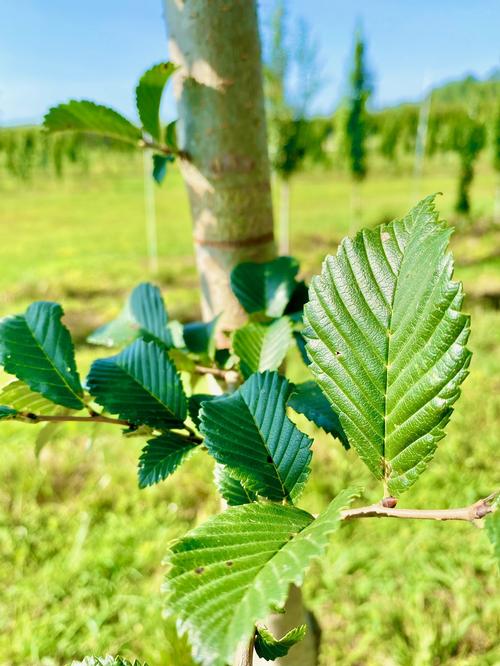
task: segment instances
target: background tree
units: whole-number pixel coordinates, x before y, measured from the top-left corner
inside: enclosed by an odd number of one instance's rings
[[[279,183],[280,202],[279,207],[279,253],[284,256],[290,252],[290,210],[291,180],[306,165],[326,164],[327,160],[325,145],[332,131],[332,126],[329,121],[311,117],[311,105],[323,82],[318,48],[311,36],[310,30],[304,19],[299,22],[296,34],[290,33],[284,2],[280,1],[276,5],[271,21],[270,51],[265,60],[265,86],[271,167]]]
[[[349,84],[347,96],[344,103],[345,109],[341,116],[341,123],[345,126],[341,128],[349,170],[353,181],[353,216],[355,223],[359,218],[361,213],[358,186],[364,179],[367,173],[367,138],[369,130],[369,122],[367,108],[367,104],[372,91],[371,79],[366,64],[366,46],[360,30],[356,31],[352,69],[349,76]]]
[[[474,171],[475,163],[479,155],[485,144],[486,136],[486,132],[484,124],[473,117],[465,111],[454,118],[454,125],[452,131],[452,147],[458,154],[460,162],[458,186],[455,207],[456,212],[467,216],[469,215],[471,206],[470,201],[470,190],[474,176]]]

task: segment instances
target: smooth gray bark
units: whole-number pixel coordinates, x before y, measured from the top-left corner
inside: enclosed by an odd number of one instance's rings
[[[196,257],[201,283],[203,317],[209,319],[222,312],[221,328],[233,329],[243,322],[244,316],[230,289],[229,276],[231,269],[241,261],[265,261],[275,257],[272,208],[258,27],[255,2],[251,0],[164,0],[169,42],[170,57],[179,67],[174,78],[174,89],[179,111],[178,134],[180,147],[188,153],[189,159],[182,160],[181,167],[188,191],[192,214]]]

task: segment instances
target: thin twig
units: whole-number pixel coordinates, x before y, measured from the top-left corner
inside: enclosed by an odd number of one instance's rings
[[[211,375],[225,380],[228,373],[235,371],[230,370],[226,370],[218,368],[207,367],[199,365],[196,365],[195,368],[196,372],[201,375]]]
[[[89,416],[82,416],[62,414],[56,415],[43,415],[26,412],[20,412],[15,416],[19,417],[18,420],[34,424],[42,422],[78,422],[103,423],[123,426],[134,429],[139,428],[138,424],[122,419],[110,417],[94,413]],[[203,443],[203,438],[198,435],[196,431],[186,424],[183,424],[183,429],[187,430],[187,435],[180,433],[176,433],[197,445]]]
[[[238,666],[252,666],[253,664],[254,649],[255,637],[255,632],[254,632],[248,644],[242,652]]]
[[[473,521],[483,518],[494,511],[492,504],[495,498],[500,492],[496,491],[487,497],[478,501],[467,507],[447,509],[407,509],[389,508],[385,507],[381,504],[376,504],[364,507],[348,509],[341,513],[341,520],[349,520],[359,518],[381,517],[411,519],[430,520],[447,521],[445,520]]]
[[[187,151],[180,150],[171,148],[163,144],[160,144],[154,141],[143,139],[139,142],[141,147],[145,148],[149,148],[153,150],[158,153],[168,156],[170,155],[176,157],[187,160],[189,159],[189,155]]]
[[[134,427],[134,424],[126,420],[109,417],[97,414],[89,416],[65,415],[42,415],[30,413],[24,413],[20,412],[19,416],[25,420],[32,423],[47,422],[98,422],[124,426],[129,427]]]

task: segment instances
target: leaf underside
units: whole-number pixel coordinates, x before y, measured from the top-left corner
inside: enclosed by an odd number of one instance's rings
[[[111,108],[85,100],[72,100],[66,103],[51,108],[44,118],[44,127],[51,132],[74,131],[103,135],[118,140],[124,141],[136,145],[142,138],[142,131],[123,116]]]
[[[237,265],[231,273],[231,288],[246,312],[251,313],[263,312],[270,317],[280,317],[284,312],[298,284],[295,278],[299,269],[298,261],[290,257],[280,257],[269,262],[260,263],[248,262]]]
[[[178,616],[181,630],[188,632],[197,658],[205,666],[220,666],[231,662],[238,644],[250,638],[256,622],[265,618],[271,608],[282,607],[286,599],[290,583],[301,585],[304,575],[312,560],[322,555],[328,544],[330,535],[340,526],[340,513],[356,495],[356,491],[346,490],[341,493],[316,520],[309,514],[295,507],[259,502],[231,508],[192,531],[172,547],[167,559],[171,567],[166,580],[168,610]]]
[[[268,661],[272,661],[287,655],[291,647],[292,647],[304,638],[308,627],[304,624],[290,630],[280,639],[276,639],[268,629],[264,626],[258,626],[256,630],[255,643],[255,650],[258,656]]]
[[[253,375],[232,395],[203,403],[201,414],[201,431],[205,436],[205,444],[216,461],[228,467],[231,475],[240,481],[246,489],[273,500],[288,499],[295,500],[301,492],[310,473],[311,447],[312,441],[295,426],[286,414],[286,405],[291,389],[287,380],[274,372]]]
[[[226,501],[229,506],[236,506],[250,503],[257,500],[257,495],[251,491],[247,490],[238,479],[234,478],[230,473],[227,467],[217,464],[214,471],[214,478],[216,486],[220,494]]]
[[[163,62],[152,67],[143,74],[136,89],[136,102],[137,108],[142,125],[145,131],[151,135],[157,142],[161,142],[160,104],[165,85],[175,69],[175,65],[170,62]]]
[[[122,311],[114,320],[100,327],[87,338],[88,343],[110,347],[128,345],[140,336],[147,341],[154,340],[170,348],[173,344],[172,334],[168,327],[168,316],[162,296],[159,288],[149,283],[140,283],[131,293]]]
[[[164,347],[153,341],[138,340],[115,356],[98,360],[93,363],[87,379],[89,390],[99,404],[112,414],[116,414],[134,424],[143,424],[162,429],[181,427],[187,415],[187,402],[180,378]]]
[[[58,406],[40,394],[31,390],[28,385],[21,381],[15,380],[4,386],[0,392],[0,404],[8,405],[20,412],[29,413],[40,415],[52,415],[58,411]]]
[[[26,383],[32,391],[40,394],[50,401],[69,408],[78,410],[83,408],[83,392],[76,366],[73,345],[69,331],[61,322],[63,311],[59,304],[41,301],[31,304],[24,314],[5,318],[0,323],[0,358],[6,371]]]
[[[268,324],[251,322],[236,330],[233,337],[233,351],[240,359],[240,367],[245,378],[249,377],[252,373],[278,369],[285,358],[292,339],[292,333],[290,321],[287,317],[282,317]]]
[[[338,416],[331,407],[327,399],[317,384],[313,381],[307,381],[307,382],[296,384],[290,397],[287,404],[298,413],[302,414],[316,425],[340,440],[345,449],[349,449],[350,447],[346,436],[344,432]]]
[[[439,218],[434,206],[434,197],[427,197],[403,218],[377,228],[362,231],[352,240],[344,240],[335,257],[326,257],[321,275],[313,280],[310,291],[310,301],[305,310],[307,349],[313,374],[339,416],[348,440],[376,477],[384,480],[390,493],[398,496],[414,483],[432,457],[460,392],[460,385],[468,373],[470,354],[466,347],[469,331],[469,317],[460,312],[463,296],[461,284],[452,281],[453,263],[451,254],[446,251],[451,231]]]
[[[153,485],[165,479],[176,470],[190,452],[194,449],[196,445],[186,440],[186,438],[174,432],[167,432],[157,437],[149,440],[143,449],[139,461],[138,475],[139,481],[139,487],[144,488],[148,486]]]

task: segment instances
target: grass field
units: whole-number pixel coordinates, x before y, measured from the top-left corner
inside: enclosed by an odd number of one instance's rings
[[[194,456],[172,480],[139,492],[135,472],[141,439],[122,440],[104,426],[93,430],[67,425],[59,429],[38,460],[34,452],[35,427],[4,423],[1,428],[0,499],[0,664],[56,666],[90,653],[118,653],[147,660],[150,666],[186,666],[192,664],[186,642],[176,636],[174,620],[163,618],[160,587],[164,571],[161,562],[170,541],[218,509],[211,485],[211,464],[201,455]],[[498,575],[489,543],[480,530],[467,524],[411,523],[368,520],[344,526],[333,542],[326,560],[314,566],[306,586],[308,602],[318,615],[323,631],[322,665],[411,666],[497,666],[500,662],[500,605],[497,592]],[[54,299],[64,303],[68,323],[78,342],[78,358],[83,371],[100,351],[84,345],[85,335],[118,311],[128,289],[147,278],[141,164],[130,163],[124,172],[70,178],[62,183],[40,181],[26,186],[4,181],[0,186],[0,315],[21,310],[33,299]],[[464,506],[498,486],[498,428],[500,421],[500,312],[493,307],[500,292],[499,232],[486,223],[493,206],[494,176],[482,165],[473,190],[475,224],[462,224],[453,241],[457,259],[457,277],[464,281],[472,318],[473,365],[446,436],[427,472],[400,502],[403,507]],[[343,175],[313,173],[300,176],[292,190],[292,251],[301,260],[306,277],[317,271],[324,256],[350,228],[350,185]],[[184,320],[199,316],[187,201],[178,172],[174,171],[157,195],[161,268],[156,280],[161,284],[171,315]],[[317,513],[340,489],[353,482],[364,485],[366,501],[378,499],[380,491],[354,453],[345,453],[336,442],[315,431],[312,481],[300,505]],[[409,175],[378,171],[363,187],[363,223],[369,225],[403,214],[418,195]],[[420,195],[442,190],[439,205],[445,217],[451,216],[455,184],[452,167],[435,167],[419,184]],[[292,359],[292,375],[303,378],[305,371]]]

